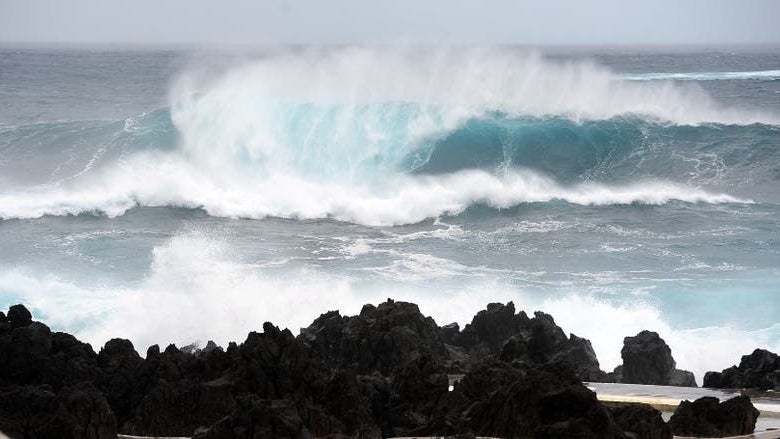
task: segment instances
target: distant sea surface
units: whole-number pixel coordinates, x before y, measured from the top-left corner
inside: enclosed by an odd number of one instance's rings
[[[622,339],[643,329],[655,330],[669,343],[680,368],[694,371],[700,384],[704,371],[724,369],[758,346],[780,352],[780,48],[530,50],[518,48],[456,49],[295,47],[242,52],[214,52],[0,49],[0,309],[22,301],[54,329],[71,332],[98,348],[111,337],[130,338],[141,353],[151,344],[240,340],[268,320],[296,331],[330,308],[356,314],[362,305],[391,298],[412,301],[441,325],[454,321],[464,324],[489,302],[513,300],[518,309],[548,311],[564,329],[591,340],[604,370],[619,365]]]

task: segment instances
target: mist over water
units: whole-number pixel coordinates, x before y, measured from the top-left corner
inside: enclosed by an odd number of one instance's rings
[[[330,308],[357,314],[362,304],[391,298],[413,301],[440,323],[466,322],[489,302],[514,300],[518,309],[550,312],[564,329],[590,339],[605,370],[618,365],[622,337],[653,329],[669,342],[679,366],[697,373],[727,367],[757,346],[780,351],[780,207],[780,109],[777,67],[780,53],[742,54],[742,66],[763,62],[752,71],[735,71],[732,58],[704,52],[679,56],[680,72],[670,72],[669,54],[557,56],[513,49],[450,49],[348,48],[281,49],[213,63],[196,56],[185,62],[171,53],[55,53],[2,51],[3,86],[29,73],[28,88],[6,94],[16,112],[0,117],[0,303],[25,302],[56,329],[74,331],[97,347],[116,335],[132,339],[140,352],[152,343],[240,340],[267,320],[297,330]],[[101,95],[118,83],[117,109],[90,115],[97,103],[69,94],[91,76]],[[71,61],[55,76],[26,71],[52,57]],[[92,67],[110,56],[117,69],[111,76],[96,76]],[[135,65],[157,81],[132,86]],[[50,95],[36,97],[38,83],[50,84]],[[684,69],[698,59],[709,71]]]

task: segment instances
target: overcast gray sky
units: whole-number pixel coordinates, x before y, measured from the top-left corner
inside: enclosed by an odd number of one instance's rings
[[[157,44],[255,45],[284,43],[361,44],[390,43],[461,44],[661,44],[780,43],[780,0],[569,0],[380,0],[212,0],[0,0],[0,42],[108,43]]]

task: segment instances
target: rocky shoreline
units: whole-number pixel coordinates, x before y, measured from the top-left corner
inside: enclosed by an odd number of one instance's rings
[[[298,335],[265,322],[262,332],[251,332],[242,344],[231,343],[224,349],[210,342],[203,349],[151,346],[143,359],[129,340],[111,339],[96,353],[91,346],[34,320],[28,310],[19,304],[0,314],[0,430],[11,438],[116,438],[118,433],[141,436],[174,436],[214,439],[266,437],[287,438],[367,438],[450,435],[514,438],[672,438],[672,434],[705,437],[720,437],[752,433],[759,413],[745,395],[722,402],[712,397],[683,402],[667,424],[656,409],[644,404],[604,405],[582,381],[697,386],[690,372],[678,370],[669,348],[656,332],[644,331],[624,339],[623,364],[610,373],[601,370],[589,340],[571,334],[567,336],[548,314],[516,312],[513,304],[491,303],[462,329],[456,323],[439,327],[434,320],[421,314],[416,304],[389,300],[376,306],[365,305],[358,316],[343,316],[334,310],[323,314]],[[780,380],[780,362],[774,353],[759,350],[743,357],[739,366],[705,375],[704,386],[776,389]],[[463,375],[451,387],[452,375]]]

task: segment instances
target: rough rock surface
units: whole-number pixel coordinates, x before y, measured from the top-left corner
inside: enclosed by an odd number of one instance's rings
[[[417,305],[405,302],[397,302],[389,299],[378,306],[365,305],[358,316],[350,317],[343,317],[336,311],[331,311],[320,316],[307,328],[302,329],[299,338],[326,359],[329,366],[333,368],[349,367],[360,373],[370,373],[376,370],[386,375],[394,368],[405,364],[423,355],[430,356],[441,362],[447,358],[446,350],[439,334],[439,329],[433,319],[422,315]]]
[[[511,304],[491,304],[462,329],[456,323],[439,328],[432,319],[421,314],[416,304],[389,300],[376,306],[365,305],[358,316],[342,316],[335,310],[322,315],[296,337],[289,331],[265,322],[261,332],[250,332],[243,343],[230,343],[225,350],[211,342],[204,347],[149,346],[144,359],[128,339],[110,339],[98,352],[70,335],[52,331],[44,324],[33,321],[28,311],[19,305],[0,315],[0,429],[14,437],[113,438],[116,432],[145,436],[196,436],[202,439],[266,437],[377,438],[395,436],[448,435],[553,438],[561,437],[584,438],[667,437],[655,410],[637,409],[610,411],[580,382],[604,377],[589,341],[563,332],[548,314],[538,312],[531,318]],[[664,342],[653,341],[637,351],[661,358],[662,375],[674,380],[674,363]],[[455,371],[466,374],[450,393],[448,373]],[[630,360],[623,373],[633,374]]]
[[[672,356],[670,348],[657,333],[645,330],[633,337],[625,337],[621,355],[624,363],[613,374],[615,381],[631,384],[669,385],[674,386],[697,387],[692,372],[676,369],[676,363]]]
[[[237,408],[231,415],[220,420],[204,432],[196,434],[193,439],[228,439],[247,438],[312,439],[315,437],[305,426],[294,403],[286,399],[278,400],[261,399],[253,394],[239,399]]]
[[[739,366],[733,366],[720,372],[709,372],[705,374],[703,386],[711,388],[732,388],[736,389],[747,388],[765,390],[780,390],[780,356],[767,350],[757,349],[748,355],[742,356]]]
[[[646,404],[629,404],[619,406],[609,407],[616,422],[628,438],[637,439],[672,439],[671,429],[664,421],[660,412],[651,406]]]
[[[669,421],[669,426],[674,434],[682,436],[717,437],[744,435],[753,433],[759,412],[752,404],[748,396],[739,396],[720,403],[717,397],[703,397],[692,402],[683,400]]]
[[[607,409],[596,400],[596,395],[581,383],[567,362],[557,361],[538,367],[518,362],[509,363],[495,360],[487,360],[477,364],[449,396],[450,406],[447,416],[446,433],[470,432],[480,436],[554,438],[623,438],[622,432]],[[437,431],[442,431],[442,426],[438,426]]]
[[[466,353],[465,360],[460,361],[466,370],[472,362],[488,357],[497,357],[504,361],[517,360],[541,365],[553,360],[567,361],[574,367],[577,374],[584,381],[602,381],[606,374],[600,370],[598,361],[589,340],[572,335],[567,338],[564,332],[555,323],[552,316],[537,311],[531,319],[522,311],[515,313],[514,303],[510,302],[505,305],[498,303],[492,303],[476,314],[471,323],[466,325],[461,332],[457,333],[457,326],[449,325],[442,328],[451,356],[459,349]]]
[[[0,390],[0,428],[10,439],[26,439],[30,438],[45,439],[101,439],[116,438],[117,430],[114,415],[102,393],[87,382],[67,387],[56,393],[48,386],[17,386]]]

